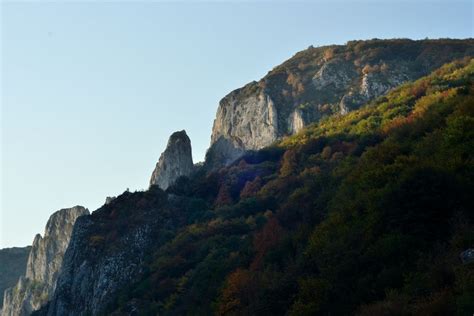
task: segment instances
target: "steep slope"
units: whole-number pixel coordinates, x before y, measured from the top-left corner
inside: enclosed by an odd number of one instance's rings
[[[189,176],[193,170],[193,166],[191,142],[185,131],[183,129],[182,131],[176,132],[171,135],[168,141],[166,149],[161,155],[152,174],[150,181],[150,185],[156,185],[165,190],[181,176]]]
[[[336,45],[315,48],[311,47],[297,54],[281,65],[275,68],[259,81],[250,83],[245,86],[230,93],[220,101],[212,131],[211,144],[206,160],[208,167],[212,169],[232,162],[248,150],[256,150],[270,145],[278,139],[296,133],[305,126],[335,113],[346,114],[404,82],[416,79],[429,73],[443,64],[464,56],[474,56],[474,40],[428,40],[414,41],[405,39],[393,40],[350,41],[345,45]]]
[[[139,280],[142,275],[148,271],[145,263],[152,254],[154,249],[159,247],[175,235],[177,227],[185,226],[191,222],[194,215],[190,210],[193,204],[186,200],[167,194],[157,186],[152,186],[148,191],[131,193],[127,191],[88,216],[81,217],[76,223],[69,247],[65,253],[62,272],[57,282],[57,288],[51,302],[37,314],[40,315],[69,315],[100,314],[116,298],[118,291]]]
[[[78,220],[53,299],[38,315],[130,314],[163,315],[268,315],[389,314],[421,315],[436,312],[443,315],[468,315],[474,309],[474,264],[461,260],[460,255],[473,246],[474,217],[472,196],[474,192],[474,60],[465,59],[448,65],[413,83],[406,84],[356,111],[326,119],[271,147],[248,153],[232,165],[210,173],[201,169],[187,179],[181,178],[165,192],[154,186],[146,192],[124,193],[92,214]]]
[[[44,237],[39,234],[34,239],[27,262],[25,275],[20,277],[17,284],[13,287],[5,291],[4,297],[2,315],[7,316],[30,315],[32,311],[38,310],[44,304],[45,304],[53,293],[56,286],[56,282],[62,263],[64,253],[69,243],[75,221],[78,217],[88,214],[88,210],[80,206],[60,210],[52,214],[47,223],[45,230]]]
[[[15,285],[19,277],[25,273],[28,256],[30,252],[31,247],[29,246],[27,247],[19,247],[0,249],[0,298],[3,298],[3,294],[6,289]],[[1,314],[1,309],[3,305],[3,301],[4,300],[0,299],[0,316]]]

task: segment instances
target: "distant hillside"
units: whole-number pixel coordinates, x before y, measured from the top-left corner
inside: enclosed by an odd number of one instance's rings
[[[125,192],[90,215],[77,220],[54,297],[37,315],[80,315],[85,314],[140,315],[472,315],[474,308],[474,264],[466,253],[474,244],[474,60],[466,58],[449,64],[414,82],[406,83],[356,110],[345,115],[329,116],[270,147],[248,153],[231,165],[209,173],[203,168],[188,178],[181,178],[165,192],[155,186],[144,192]],[[397,54],[405,54],[401,47]]]
[[[31,246],[19,248],[20,247],[0,249],[0,310],[3,304],[3,294],[6,289],[15,285],[18,280],[20,276],[25,274],[27,261],[31,247]]]

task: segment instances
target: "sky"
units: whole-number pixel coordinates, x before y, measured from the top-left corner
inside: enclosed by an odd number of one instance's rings
[[[344,44],[348,40],[378,38],[473,38],[473,1],[427,1],[302,1],[254,2],[222,1],[136,2],[114,1],[57,1],[52,2],[30,1],[2,1],[0,7],[1,57],[0,200],[0,248],[30,245],[36,233],[42,233],[48,218],[54,211],[81,204],[93,211],[104,203],[106,196],[116,196],[128,188],[132,191],[146,189],[153,169],[172,132],[185,129],[192,141],[194,161],[202,161],[209,145],[212,126],[219,100],[231,91],[263,76],[271,69],[310,45]]]

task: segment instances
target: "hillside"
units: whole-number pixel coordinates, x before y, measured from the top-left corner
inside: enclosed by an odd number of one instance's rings
[[[2,294],[0,297],[0,311],[3,304],[3,292],[8,288],[13,286],[17,281],[19,277],[25,273],[28,257],[31,247],[29,246],[20,248],[20,247],[0,249],[0,293]]]
[[[206,165],[211,169],[230,164],[248,150],[257,150],[270,145],[283,137],[295,134],[308,125],[338,113],[345,114],[363,105],[405,82],[415,80],[430,73],[444,64],[467,56],[474,57],[474,43],[473,39],[459,40],[446,39],[434,40],[422,40],[396,39],[386,40],[374,39],[366,41],[350,41],[344,45],[335,45],[319,47],[311,47],[296,54],[288,60],[276,67],[260,80],[252,82],[231,92],[220,101],[213,127],[211,139],[211,147],[206,158]]]
[[[474,263],[459,255],[474,245],[474,207],[472,198],[474,187],[474,60],[466,58],[449,64],[414,82],[404,84],[349,114],[330,116],[269,147],[248,153],[233,164],[209,173],[203,168],[188,178],[181,178],[165,192],[155,186],[144,192],[126,192],[90,215],[78,218],[53,298],[37,315],[111,314],[116,315],[211,315],[281,315],[348,314],[371,315],[471,315],[474,308]]]

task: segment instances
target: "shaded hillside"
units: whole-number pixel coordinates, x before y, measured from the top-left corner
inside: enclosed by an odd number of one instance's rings
[[[3,305],[2,316],[28,316],[34,311],[39,309],[48,302],[55,290],[56,286],[56,281],[61,270],[63,257],[65,251],[68,246],[71,235],[76,219],[82,215],[89,214],[88,210],[81,206],[76,206],[71,208],[62,209],[52,214],[46,224],[44,235],[37,234],[34,239],[29,254],[25,270],[14,285],[5,290],[3,297]]]
[[[426,77],[400,87],[362,108],[347,115],[328,118],[271,147],[249,153],[232,165],[209,174],[202,170],[187,178],[181,178],[165,192],[155,187],[145,192],[125,193],[92,214],[78,219],[54,298],[39,314],[58,315],[67,314],[162,315],[254,315],[375,314],[396,315],[471,315],[474,308],[474,263],[462,263],[459,254],[474,245],[474,133],[474,60],[466,59],[445,66]]]
[[[3,294],[6,289],[13,286],[17,282],[19,277],[25,273],[28,257],[31,247],[30,246],[26,247],[20,247],[0,249],[0,309],[2,308],[3,302]]]
[[[239,157],[247,150],[256,150],[270,145],[278,139],[296,133],[306,126],[337,113],[345,114],[357,108],[405,82],[420,78],[448,62],[467,56],[474,57],[474,40],[453,40],[449,39],[433,40],[417,40],[401,39],[383,40],[376,39],[365,41],[351,41],[344,45],[337,45],[309,48],[296,54],[284,63],[276,67],[258,82],[252,82],[241,88],[231,92],[220,101],[213,127],[211,139],[211,147],[206,158],[206,165],[211,168],[229,164]]]

